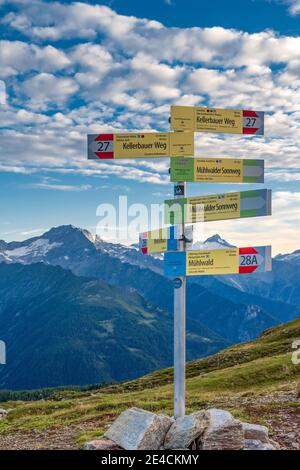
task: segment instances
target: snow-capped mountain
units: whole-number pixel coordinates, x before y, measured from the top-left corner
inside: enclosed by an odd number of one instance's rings
[[[141,266],[146,266],[154,270],[160,270],[159,265],[162,264],[153,257],[147,258],[141,254],[137,245],[128,246],[106,242],[97,236],[93,235],[87,230],[75,227],[71,225],[66,225],[53,228],[39,237],[35,237],[21,242],[15,242],[7,243],[0,240],[0,262],[28,264],[42,262],[46,264],[58,265],[66,269],[73,269],[75,263],[80,266],[90,260],[96,253],[116,258],[121,262]]]
[[[193,250],[208,250],[217,249],[231,248],[235,247],[232,245],[222,238],[219,234],[215,234],[204,241],[203,242],[199,241],[193,244],[192,247]]]
[[[161,271],[159,267],[163,258],[161,255],[145,256],[140,253],[138,245],[125,246],[121,244],[111,243],[104,241],[96,235],[91,234],[88,230],[75,227],[70,225],[53,228],[39,237],[35,237],[21,242],[10,242],[0,241],[0,262],[29,264],[40,262],[53,264],[54,259],[59,265],[63,265],[65,261],[71,261],[70,256],[88,256],[91,250],[96,250],[101,253],[118,259],[120,261]],[[221,238],[221,236],[217,234],[204,241],[198,241],[192,245],[192,250],[220,249],[234,246]]]
[[[7,243],[0,240],[0,263],[28,265],[41,262],[46,265],[59,266],[66,270],[71,270],[75,275],[99,279],[106,283],[139,293],[148,302],[172,313],[173,307],[172,282],[163,275],[163,259],[141,254],[137,246],[126,246],[108,243],[93,235],[88,231],[69,225],[53,228],[41,236],[20,242]],[[300,314],[300,266],[284,261],[274,260],[273,272],[247,276],[206,276],[189,279],[188,304],[188,315],[195,320],[200,320],[204,324],[231,342],[246,340],[256,337],[263,329],[284,321],[294,318]],[[193,249],[215,249],[233,246],[217,234],[203,242],[194,243]]]
[[[300,250],[297,250],[292,253],[286,254],[280,254],[275,257],[276,260],[279,261],[284,261],[300,265]]]

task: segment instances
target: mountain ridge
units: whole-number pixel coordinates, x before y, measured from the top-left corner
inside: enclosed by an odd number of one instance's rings
[[[35,237],[23,242],[12,242],[0,250],[12,263],[17,262],[28,264],[39,262],[68,269],[78,276],[94,277],[107,283],[131,290],[135,290],[153,305],[160,306],[172,314],[173,287],[170,279],[166,278],[163,273],[162,260],[141,254],[136,246],[126,247],[122,245],[108,243],[91,234],[86,230],[69,225],[52,228],[40,237]],[[274,264],[280,275],[269,273],[265,275],[237,276],[205,276],[188,280],[188,316],[203,323],[231,342],[237,342],[253,339],[264,329],[283,321],[289,320],[299,315],[300,295],[300,283],[294,275],[300,269],[290,263],[275,261]],[[208,238],[208,244],[221,247],[232,246],[218,235]]]

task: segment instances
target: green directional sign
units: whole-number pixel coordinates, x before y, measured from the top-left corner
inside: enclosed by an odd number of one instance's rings
[[[182,158],[179,157],[171,159],[171,165],[170,169],[171,177],[171,181],[195,182],[234,183],[264,183],[264,161],[260,160],[221,158],[192,158],[188,157]]]
[[[240,218],[264,216],[271,215],[271,190],[266,189],[258,190],[217,194],[212,195],[177,199],[165,201],[165,223],[175,224],[203,222],[232,219]]]

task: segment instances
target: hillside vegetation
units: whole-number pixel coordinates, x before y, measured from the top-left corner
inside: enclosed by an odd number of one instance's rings
[[[40,263],[28,265],[0,263],[0,337],[7,345],[7,365],[0,365],[0,388],[16,390],[98,383],[109,383],[136,378],[152,371],[172,364],[173,352],[173,317],[167,312],[147,302],[138,293],[106,284],[104,281],[76,276],[70,271]],[[198,322],[188,319],[187,328],[187,358],[192,359],[214,353],[230,344]]]
[[[187,412],[211,406],[221,407],[246,420],[266,424],[271,427],[271,434],[283,447],[292,448],[297,445],[296,437],[284,438],[291,431],[299,428],[300,404],[295,397],[296,384],[300,377],[300,366],[292,363],[292,342],[300,337],[300,318],[289,323],[266,331],[255,341],[234,346],[210,357],[191,362],[187,366]],[[135,380],[97,390],[81,392],[75,391],[59,391],[47,400],[31,402],[8,402],[2,405],[11,410],[6,419],[0,421],[0,448],[79,448],[85,440],[101,436],[111,421],[123,410],[134,405],[151,411],[167,413],[172,416],[172,369],[164,369]]]

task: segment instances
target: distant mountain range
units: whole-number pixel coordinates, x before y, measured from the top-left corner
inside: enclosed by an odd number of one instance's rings
[[[102,281],[76,276],[69,271],[40,263],[29,265],[12,264],[8,265],[1,263],[0,268],[0,336],[7,344],[7,364],[0,366],[0,388],[13,389],[38,388],[52,386],[96,383],[117,381],[137,377],[161,367],[171,366],[173,357],[172,316],[165,311],[149,304],[135,292],[131,292],[108,285]],[[198,322],[189,319],[187,326],[187,358],[192,359],[216,352],[228,343]]]
[[[142,255],[136,246],[129,247],[105,242],[87,231],[71,226],[62,226],[51,229],[41,236],[21,242],[0,242],[0,338],[6,340],[8,345],[8,365],[0,367],[0,387],[13,388],[36,388],[42,386],[121,380],[135,377],[172,363],[172,331],[173,289],[172,282],[163,275],[162,259]],[[213,277],[209,276],[194,278],[188,282],[187,308],[189,330],[188,339],[188,359],[201,357],[221,349],[226,345],[255,338],[265,329],[300,316],[300,267],[299,258],[296,254],[280,255],[274,259],[272,273]],[[204,249],[232,246],[217,234],[202,243],[197,243],[193,248]]]

